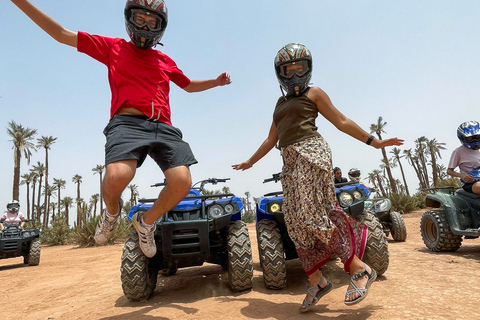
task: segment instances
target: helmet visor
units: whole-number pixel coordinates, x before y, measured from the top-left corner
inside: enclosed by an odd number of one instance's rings
[[[14,204],[9,204],[7,205],[7,209],[12,212],[15,212],[19,210],[20,205],[17,203],[12,203]]]
[[[159,31],[162,29],[163,19],[158,15],[154,13],[147,10],[141,9],[132,9],[131,11],[130,22],[134,24],[138,28],[144,28],[145,26],[151,31]]]
[[[464,138],[464,141],[468,143],[471,143],[480,142],[480,135],[472,135],[474,136],[469,136]]]
[[[307,74],[309,70],[308,63],[306,60],[300,60],[298,61],[290,62],[279,66],[279,75],[284,78],[286,79],[290,79],[294,76],[302,77],[306,74]]]

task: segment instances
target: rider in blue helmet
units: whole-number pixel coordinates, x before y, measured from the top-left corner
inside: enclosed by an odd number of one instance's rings
[[[447,173],[451,176],[460,178],[462,182],[462,188],[468,192],[478,194],[480,194],[480,178],[479,174],[480,164],[480,126],[478,121],[467,121],[460,125],[457,130],[457,135],[462,145],[454,150],[451,156],[447,171]],[[454,171],[455,167],[459,167],[460,173]]]

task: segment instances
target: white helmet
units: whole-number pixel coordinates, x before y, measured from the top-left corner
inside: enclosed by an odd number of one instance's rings
[[[348,175],[351,181],[359,182],[360,180],[360,170],[356,168],[353,168],[349,170]]]
[[[10,212],[18,212],[20,208],[20,204],[17,200],[13,200],[7,204],[7,210]]]

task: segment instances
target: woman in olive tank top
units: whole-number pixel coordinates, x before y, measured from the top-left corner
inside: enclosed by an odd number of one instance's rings
[[[290,43],[279,50],[275,58],[275,69],[282,93],[276,105],[268,136],[249,160],[232,166],[235,170],[246,170],[262,158],[278,143],[284,163],[281,177],[283,192],[283,206],[288,233],[295,245],[300,260],[309,280],[307,294],[300,308],[302,313],[317,303],[321,297],[332,289],[332,283],[323,277],[320,268],[329,261],[332,254],[338,255],[344,265],[344,269],[352,276],[345,297],[345,304],[350,305],[355,304],[364,299],[371,284],[376,279],[376,272],[360,260],[365,248],[367,229],[365,225],[344,213],[336,202],[332,171],[331,151],[327,143],[316,130],[315,119],[319,113],[341,131],[360,141],[377,148],[403,145],[403,140],[395,138],[379,140],[370,135],[336,109],[325,92],[317,87],[308,87],[312,72],[312,58],[308,49],[299,43]]]

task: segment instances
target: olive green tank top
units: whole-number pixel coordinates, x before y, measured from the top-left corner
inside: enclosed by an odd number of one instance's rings
[[[277,129],[279,138],[278,147],[282,148],[300,141],[302,141],[312,137],[319,137],[318,129],[315,124],[315,121],[318,115],[318,111],[317,107],[313,101],[309,99],[305,94],[299,97],[291,97],[287,99],[280,97],[276,105],[273,115],[273,120]]]

